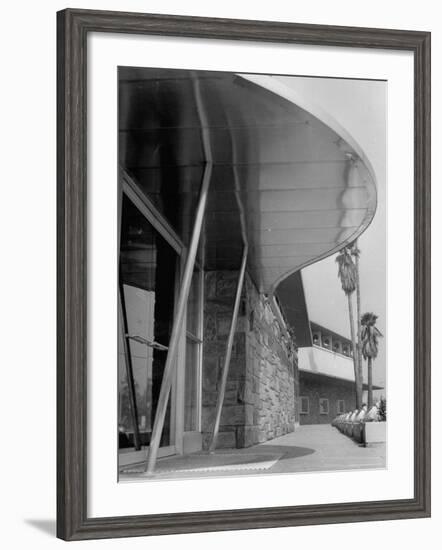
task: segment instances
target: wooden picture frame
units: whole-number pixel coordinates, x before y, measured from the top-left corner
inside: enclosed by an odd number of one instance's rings
[[[200,532],[425,517],[430,516],[430,33],[423,32],[240,20],[235,20],[67,9],[57,14],[57,43],[58,51],[57,74],[58,95],[57,118],[58,129],[57,206],[58,241],[57,286],[58,313],[57,354],[58,369],[57,396],[57,536],[65,540],[72,540]],[[87,415],[86,406],[87,384],[87,302],[86,298],[87,270],[86,260],[87,242],[86,212],[87,204],[86,90],[87,82],[87,36],[91,32],[138,34],[200,38],[208,38],[294,44],[302,44],[411,51],[414,57],[414,118],[415,263],[414,376],[415,392],[414,415],[414,497],[409,499],[338,504],[311,505],[134,516],[89,518],[86,511],[87,488],[86,435]]]

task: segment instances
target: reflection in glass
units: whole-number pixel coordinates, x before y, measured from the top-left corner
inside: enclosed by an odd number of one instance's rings
[[[120,283],[123,294],[122,304],[125,309],[129,341],[129,348],[134,377],[139,430],[142,444],[149,445],[164,369],[173,319],[175,282],[177,261],[177,254],[128,198],[123,197],[120,248]],[[130,406],[123,344],[123,330],[120,318],[119,327],[119,406],[120,447],[128,447],[133,445],[133,434],[134,430]],[[161,442],[162,446],[171,444],[170,415],[170,399]]]

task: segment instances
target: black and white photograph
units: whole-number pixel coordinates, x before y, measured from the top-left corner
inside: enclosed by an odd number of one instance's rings
[[[388,82],[381,80],[224,72],[130,66],[118,66],[118,297],[118,364],[110,365],[118,379],[118,472],[119,483],[188,478],[385,469],[388,455],[387,316],[387,208],[386,147]]]
[[[442,443],[437,398],[442,382],[442,346],[436,345],[442,322],[437,305],[442,299],[442,214],[442,154],[442,22],[436,2],[369,3],[313,1],[105,0],[37,3],[26,0],[3,6],[1,111],[2,133],[2,345],[2,545],[5,549],[59,550],[65,542],[88,549],[161,550],[312,549],[409,550],[438,548],[442,533],[442,481]]]

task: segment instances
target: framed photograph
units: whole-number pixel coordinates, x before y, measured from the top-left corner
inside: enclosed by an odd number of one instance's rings
[[[67,9],[58,13],[58,428],[58,537],[73,540],[425,517],[430,516],[430,33],[423,32]]]

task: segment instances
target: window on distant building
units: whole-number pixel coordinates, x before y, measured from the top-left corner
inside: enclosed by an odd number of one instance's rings
[[[337,403],[337,414],[343,414],[345,411],[345,404],[344,400],[338,400]]]
[[[313,344],[316,345],[320,346],[321,344],[321,334],[319,331],[315,331],[312,336],[313,338]]]
[[[309,414],[309,398],[307,397],[300,397],[300,414]]]
[[[325,336],[324,338],[323,336],[322,343],[323,347],[330,349],[331,345],[331,338],[329,336]]]
[[[334,340],[333,343],[333,351],[337,353],[342,353],[342,346],[341,341],[337,340]]]
[[[329,400],[325,398],[320,398],[319,401],[319,411],[321,415],[328,415],[329,413]]]

